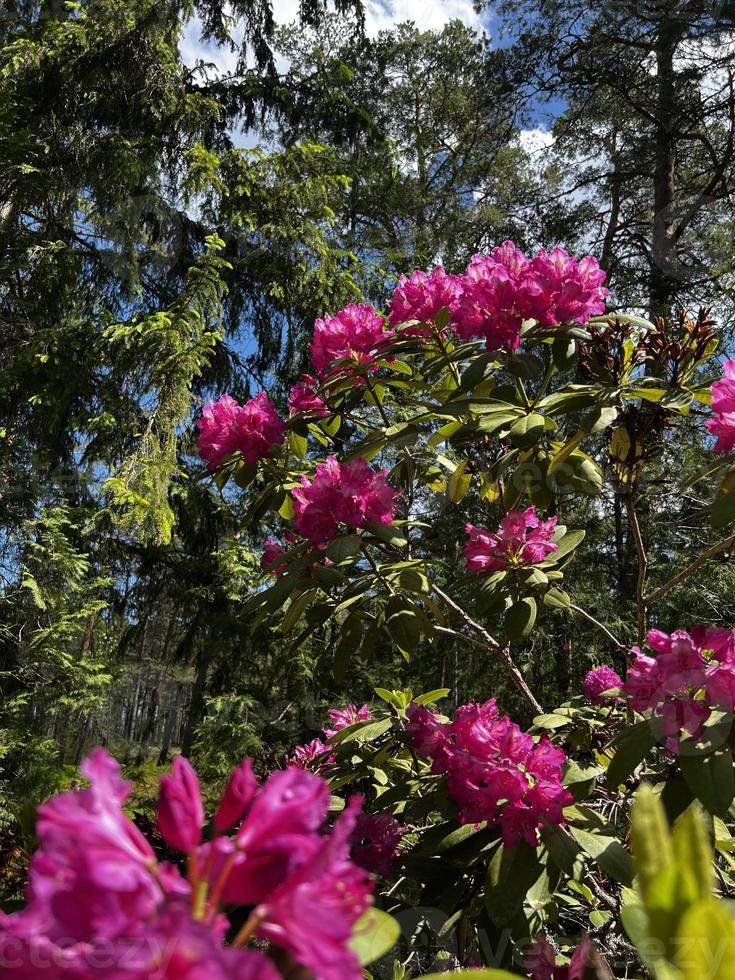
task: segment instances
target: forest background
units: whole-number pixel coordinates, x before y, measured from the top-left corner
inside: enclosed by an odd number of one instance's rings
[[[721,337],[721,359],[732,352],[735,295],[732,194],[735,177],[735,14],[730,3],[614,0],[587,10],[568,0],[518,0],[442,5],[437,28],[402,22],[395,8],[305,0],[295,9],[258,0],[15,1],[0,10],[0,848],[4,867],[12,866],[34,805],[75,777],[77,763],[92,744],[107,744],[137,778],[142,809],[160,767],[181,750],[213,784],[247,753],[266,770],[323,726],[327,706],[368,700],[374,687],[450,688],[453,704],[491,695],[523,725],[531,716],[493,664],[456,636],[421,645],[406,663],[386,636],[335,674],[335,643],[328,627],[301,644],[265,626],[254,629],[243,602],[263,585],[260,558],[266,534],[240,533],[241,494],[219,491],[197,456],[195,423],[203,403],[227,391],[242,400],[264,387],[284,411],[289,387],[307,367],[314,318],[361,298],[382,305],[400,273],[441,263],[459,272],[473,254],[511,238],[523,249],[557,245],[598,256],[612,290],[608,309],[668,317],[707,307]],[[718,535],[697,520],[698,487],[680,494],[680,476],[708,460],[707,409],[694,407],[669,439],[649,430],[644,404],[632,454],[647,458],[645,485],[637,490],[639,519],[652,571],[664,578]],[[573,600],[631,644],[638,558],[613,479],[594,497],[553,504],[568,524],[588,530],[564,581]],[[622,667],[621,655],[593,622],[550,610],[517,655],[528,682],[550,707],[577,689],[590,666],[605,662]],[[725,552],[698,577],[660,602],[655,625],[668,632],[682,622],[731,626],[732,566]],[[493,527],[487,503],[472,489],[459,505],[427,516],[449,558],[468,520]],[[615,467],[600,436],[599,465]]]

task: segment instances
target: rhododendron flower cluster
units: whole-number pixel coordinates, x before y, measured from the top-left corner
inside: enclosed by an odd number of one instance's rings
[[[289,407],[292,414],[300,413],[315,419],[329,416],[329,408],[316,392],[318,382],[314,377],[308,374],[303,374],[300,382],[291,387],[289,395]]]
[[[381,350],[392,336],[392,332],[386,331],[384,318],[370,304],[350,304],[334,316],[327,315],[316,320],[313,340],[310,349],[313,365],[320,377],[324,377],[333,366],[334,361],[340,359],[349,359],[356,366],[364,365],[371,369],[374,363],[380,356]]]
[[[728,360],[723,367],[723,377],[717,381],[711,387],[712,401],[712,408],[715,414],[707,423],[708,430],[717,437],[714,450],[719,453],[729,452],[735,448],[735,360]]]
[[[646,644],[657,653],[654,658],[634,648],[635,658],[622,689],[629,699],[630,707],[639,712],[651,711],[653,716],[661,719],[667,747],[672,751],[677,750],[682,732],[698,738],[714,707],[732,711],[735,706],[735,633],[726,629],[695,626],[690,633],[680,630],[669,635],[655,629],[648,632]]]
[[[433,759],[433,773],[447,773],[447,794],[457,803],[462,823],[479,823],[486,821],[491,826],[499,826],[505,843],[511,847],[523,839],[535,847],[538,841],[537,831],[546,825],[563,823],[563,808],[572,803],[572,795],[561,785],[562,769],[566,759],[564,752],[544,737],[537,741],[504,716],[500,717],[494,698],[481,705],[472,703],[457,708],[453,722],[444,722],[433,712],[424,707],[413,704],[408,708],[409,722],[407,728],[418,754]]]
[[[429,325],[441,310],[447,308],[451,313],[455,310],[462,293],[461,279],[455,275],[447,274],[442,266],[437,266],[428,274],[420,270],[414,270],[409,277],[401,276],[392,298],[388,303],[390,311],[389,323],[393,326],[413,320],[421,324]],[[430,333],[426,326],[414,326],[405,328],[404,333],[423,335]]]
[[[588,935],[584,936],[572,956],[569,963],[561,965],[556,965],[556,952],[544,934],[540,933],[529,949],[523,963],[524,967],[530,974],[531,980],[583,980],[586,975],[587,960],[592,949],[592,943]]]
[[[341,709],[335,708],[329,709],[327,712],[331,722],[331,727],[324,729],[324,734],[327,739],[332,739],[335,734],[350,726],[359,722],[372,720],[373,716],[367,704],[363,704],[360,708],[356,708],[354,704],[348,704],[345,708]]]
[[[328,456],[325,462],[318,465],[313,478],[301,477],[301,486],[292,492],[294,504],[294,525],[300,534],[317,546],[325,544],[338,535],[340,523],[352,530],[363,527],[368,523],[391,524],[399,493],[386,482],[387,469],[375,472],[363,458],[359,457],[342,464],[333,456]]]
[[[583,695],[594,704],[599,705],[605,704],[611,698],[602,696],[608,691],[621,687],[622,681],[618,674],[609,666],[605,665],[591,669],[587,674],[583,683]]]
[[[449,308],[453,327],[461,339],[485,338],[489,350],[519,347],[521,326],[524,320],[534,320],[543,325],[555,325],[570,321],[585,323],[592,316],[603,313],[608,290],[603,286],[606,276],[595,258],[589,256],[579,260],[558,247],[547,253],[543,248],[531,260],[510,241],[506,241],[487,255],[474,255],[462,277],[448,275],[442,267],[435,267],[429,275],[416,269],[409,278],[402,276],[389,303],[391,325],[395,326],[408,320],[431,321],[442,308]],[[407,332],[427,332],[410,327]]]
[[[359,709],[353,704],[349,704],[343,709],[334,708],[327,710],[332,726],[323,729],[324,739],[329,743],[338,732],[349,726],[358,722],[372,720],[373,716],[367,704],[363,704]],[[334,761],[334,756],[325,754],[330,752],[330,745],[316,737],[309,743],[295,748],[289,762],[303,767],[318,770]]]
[[[406,830],[389,812],[385,811],[376,814],[360,813],[353,835],[352,859],[362,867],[372,873],[385,877],[390,875],[391,868],[398,854],[399,845]]]
[[[538,517],[534,505],[523,511],[513,510],[506,514],[495,533],[467,524],[466,529],[468,540],[465,546],[466,565],[469,570],[488,573],[505,569],[510,566],[540,563],[557,548],[557,544],[552,540],[557,521],[556,516],[543,521]]]
[[[198,447],[200,455],[208,464],[208,470],[213,471],[220,467],[228,455],[239,451],[246,464],[251,465],[268,456],[272,448],[284,442],[284,423],[277,415],[276,408],[263,391],[241,406],[230,395],[224,395],[217,401],[204,407],[201,418],[196,422],[199,429]]]
[[[167,845],[187,852],[189,875],[185,879],[174,865],[158,861],[149,843],[122,810],[131,786],[121,779],[118,764],[102,749],[96,749],[81,767],[91,787],[56,796],[39,808],[37,830],[40,848],[32,858],[26,908],[11,915],[0,914],[0,960],[5,975],[24,980],[46,977],[93,980],[271,980],[301,968],[320,980],[359,980],[363,972],[348,944],[354,924],[370,904],[373,885],[365,871],[350,860],[349,849],[359,815],[360,800],[352,798],[330,832],[322,831],[329,804],[329,790],[322,778],[295,768],[275,773],[259,788],[248,760],[232,773],[215,816],[213,841],[202,843],[203,810],[196,773],[183,758],[176,761],[171,776],[162,780],[158,808],[159,829]],[[223,942],[229,923],[221,908],[230,903],[251,912],[230,947]],[[278,967],[262,947],[265,942],[278,952]],[[251,939],[261,940],[261,948],[244,948]]]

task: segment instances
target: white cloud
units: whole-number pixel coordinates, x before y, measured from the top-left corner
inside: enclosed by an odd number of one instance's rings
[[[450,21],[457,19],[480,32],[484,23],[474,9],[472,0],[365,0],[365,31],[370,36],[375,36],[382,30],[386,30],[399,23],[412,20],[420,30],[439,30]],[[198,18],[194,18],[185,25],[180,47],[182,59],[185,65],[192,67],[200,60],[215,63],[218,75],[227,74],[234,70],[237,59],[236,53],[212,43],[202,43],[201,38],[201,24]],[[299,0],[274,0],[274,17],[279,24],[287,24],[298,20]]]
[[[398,23],[412,20],[420,30],[440,29],[451,20],[457,19],[476,29],[481,29],[481,20],[474,10],[472,0],[366,0],[366,30],[368,34],[373,35]]]
[[[221,76],[231,74],[235,69],[237,62],[237,52],[233,52],[227,46],[219,46],[211,42],[203,42],[201,38],[201,22],[198,17],[194,17],[185,24],[179,46],[182,61],[185,66],[192,68],[200,61],[214,64],[216,75]]]
[[[522,149],[534,157],[542,157],[547,149],[552,145],[554,137],[550,130],[542,128],[533,128],[519,130],[518,137]]]

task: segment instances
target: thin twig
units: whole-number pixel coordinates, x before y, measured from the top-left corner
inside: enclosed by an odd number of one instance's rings
[[[581,615],[598,628],[621,650],[628,651],[628,646],[619,641],[605,625],[600,622],[588,612],[582,608],[570,602],[569,608]]]
[[[511,657],[508,645],[501,646],[490,633],[442,590],[434,584],[433,589],[437,596],[458,615],[460,619],[478,635],[485,642],[481,643],[459,632],[454,635],[477,647],[490,651],[499,660],[517,688],[523,697],[536,713],[543,713],[543,709],[528,686],[523,675]],[[439,631],[446,633],[446,628],[439,627]]]
[[[653,592],[643,598],[643,602],[647,606],[656,601],[699,569],[706,561],[722,552],[730,549],[735,543],[735,535],[731,535],[706,550],[685,568]]]

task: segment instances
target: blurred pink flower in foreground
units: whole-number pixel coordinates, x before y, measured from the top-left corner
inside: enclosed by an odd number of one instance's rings
[[[294,768],[272,774],[259,789],[248,760],[232,772],[216,815],[214,840],[200,843],[204,813],[196,774],[185,760],[177,759],[171,776],[163,777],[158,809],[160,830],[166,842],[187,852],[189,873],[185,879],[174,865],[159,862],[148,841],[121,810],[131,786],[120,778],[119,767],[103,748],[94,750],[81,767],[91,786],[56,796],[38,809],[37,833],[40,845],[31,862],[26,908],[10,915],[0,914],[0,956],[4,976],[25,980],[53,977],[62,980],[210,980],[276,980],[300,967],[321,980],[360,980],[363,971],[348,944],[354,924],[371,904],[372,883],[364,870],[350,860],[349,852],[360,810],[360,798],[351,799],[330,832],[323,830],[329,804],[329,787],[319,776]],[[230,947],[222,945],[230,924],[221,910],[228,903],[251,909]],[[251,939],[267,940],[278,954],[278,965],[262,949],[244,948]],[[239,824],[232,837],[220,833]]]

